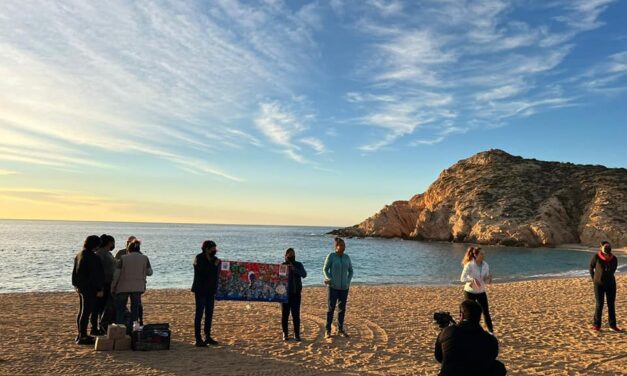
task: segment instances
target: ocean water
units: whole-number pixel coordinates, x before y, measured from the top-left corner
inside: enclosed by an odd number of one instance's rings
[[[0,293],[38,291],[71,291],[71,274],[74,255],[79,251],[86,236],[106,233],[116,237],[116,249],[122,248],[128,235],[136,235],[142,242],[142,252],[149,257],[155,274],[148,278],[148,288],[190,288],[193,275],[192,261],[204,239],[211,239],[217,243],[220,259],[278,263],[282,262],[285,249],[292,246],[296,251],[298,260],[304,263],[309,275],[303,282],[307,285],[322,285],[322,266],[326,255],[333,250],[333,238],[325,234],[333,228],[319,227],[169,224],[93,222],[0,220]],[[354,263],[354,283],[440,285],[459,284],[460,264],[466,245],[447,243],[365,238],[367,239],[346,239],[347,251]],[[591,253],[562,249],[495,247],[483,247],[495,281],[503,281],[554,276],[586,276]],[[620,257],[619,264],[624,271],[627,259]]]

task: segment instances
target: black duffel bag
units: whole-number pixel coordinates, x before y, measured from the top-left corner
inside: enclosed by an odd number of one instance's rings
[[[143,326],[141,330],[133,331],[131,336],[132,342],[132,349],[138,351],[166,350],[170,349],[171,334],[168,323],[162,324],[150,324]]]

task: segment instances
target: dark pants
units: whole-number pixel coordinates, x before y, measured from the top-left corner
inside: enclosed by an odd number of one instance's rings
[[[492,320],[490,315],[488,301],[486,293],[475,294],[464,291],[465,299],[475,301],[481,306],[484,320],[489,332],[493,332],[493,327]]]
[[[215,302],[215,295],[212,294],[208,295],[199,294],[195,294],[196,309],[195,316],[194,326],[195,332],[195,337],[197,341],[202,342],[201,331],[201,325],[203,314],[204,312],[205,320],[204,332],[206,338],[211,338],[211,332],[212,320]]]
[[[79,303],[79,311],[76,318],[78,333],[80,337],[87,336],[87,328],[89,323],[90,317],[94,311],[96,302],[96,292],[80,292],[79,295],[80,302]]]
[[[138,321],[139,315],[139,308],[141,305],[141,292],[126,292],[122,293],[117,293],[115,297],[116,305],[116,324],[122,324],[127,326],[127,331],[131,331],[133,322]],[[131,311],[130,323],[125,318],[125,313],[129,296],[131,301]]]
[[[284,334],[287,335],[288,333],[288,320],[291,311],[294,328],[294,332],[295,336],[300,336],[300,314],[301,298],[301,294],[293,294],[288,296],[288,303],[282,303],[282,329]]]
[[[606,286],[602,285],[594,284],[594,288],[596,303],[596,307],[594,317],[594,326],[601,327],[603,304],[604,306],[604,298],[607,297],[608,315],[608,322],[611,327],[617,325],[616,320],[615,308],[616,292],[616,286],[614,285]]]
[[[495,360],[489,369],[479,370],[474,370],[472,371],[468,369],[468,365],[458,364],[452,367],[451,366],[443,367],[438,376],[468,375],[496,376],[507,376],[507,370],[504,364],[498,360]]]
[[[326,326],[326,330],[330,332],[333,319],[335,308],[339,300],[338,311],[338,329],[343,330],[344,321],[349,290],[341,290],[330,288],[328,290],[328,306]]]
[[[103,297],[96,298],[96,302],[94,311],[91,316],[91,323],[92,329],[99,328],[102,330],[106,330],[109,324],[113,323],[115,319],[115,312],[112,296],[110,290],[110,284],[105,284],[103,295]]]

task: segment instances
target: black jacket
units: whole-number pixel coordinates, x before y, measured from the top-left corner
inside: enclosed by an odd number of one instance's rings
[[[595,284],[609,287],[617,285],[616,284],[614,273],[616,272],[618,264],[617,258],[614,256],[609,262],[602,260],[599,256],[597,252],[591,259],[589,271],[592,278]]]
[[[197,294],[208,296],[215,295],[217,291],[218,280],[220,271],[221,261],[216,257],[211,257],[208,259],[204,253],[196,254],[194,261],[194,279],[191,291]]]
[[[81,293],[95,293],[104,289],[104,269],[100,259],[92,250],[83,250],[75,256],[74,262],[74,266],[72,274],[72,285],[80,289]]]
[[[496,366],[495,361],[498,355],[498,342],[496,338],[483,330],[479,323],[462,322],[458,325],[448,327],[443,329],[436,340],[435,351],[435,359],[442,364],[440,376],[468,376],[479,375],[483,376],[495,374],[494,370]]]
[[[288,280],[288,295],[300,295],[302,291],[302,278],[307,278],[307,273],[302,263],[295,261],[293,263],[285,262],[281,263],[284,265],[289,265]]]

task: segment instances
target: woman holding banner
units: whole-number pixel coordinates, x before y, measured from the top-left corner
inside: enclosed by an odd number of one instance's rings
[[[285,262],[282,264],[288,266],[288,303],[282,303],[282,320],[283,340],[288,342],[288,320],[291,311],[294,328],[294,339],[297,341],[301,341],[300,334],[300,312],[302,285],[302,278],[306,278],[307,273],[302,263],[296,261],[295,252],[293,248],[287,248],[285,255]]]

